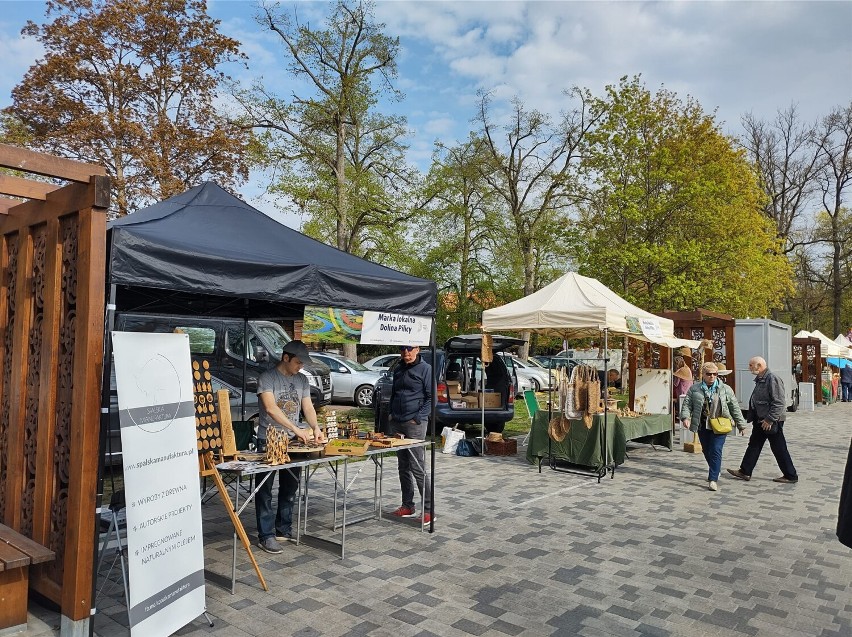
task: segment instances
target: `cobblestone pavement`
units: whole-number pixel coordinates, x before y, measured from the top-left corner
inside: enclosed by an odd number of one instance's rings
[[[722,476],[717,493],[706,490],[706,466],[701,456],[640,446],[629,449],[629,460],[603,481],[531,467],[522,458],[466,458],[436,454],[436,529],[432,535],[393,521],[368,521],[349,527],[345,560],[306,545],[288,544],[279,556],[254,550],[271,590],[264,593],[243,549],[239,549],[236,595],[208,580],[207,597],[213,628],[200,618],[176,633],[183,636],[344,636],[496,635],[667,636],[738,635],[849,637],[852,633],[852,552],[837,541],[835,531],[841,476],[852,433],[852,404],[843,403],[789,415],[785,430],[801,482],[793,486],[771,482],[780,474],[767,444],[750,483]],[[206,568],[229,578],[232,543],[229,522],[216,499],[204,506]],[[94,630],[102,637],[127,635],[125,608],[118,597],[100,604]],[[313,522],[330,521],[330,479],[317,473],[312,483]],[[368,465],[356,482],[350,514],[371,506],[372,473]],[[399,505],[395,459],[386,462],[385,511]],[[748,438],[730,437],[725,447],[723,467],[738,467]],[[247,531],[254,536],[254,515],[251,506],[242,517]]]

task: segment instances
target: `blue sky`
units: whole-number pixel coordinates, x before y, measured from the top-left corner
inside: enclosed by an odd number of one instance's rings
[[[477,89],[494,91],[496,114],[514,94],[520,96],[527,107],[557,114],[563,103],[562,90],[577,84],[598,93],[624,75],[642,74],[647,87],[653,91],[662,85],[684,97],[691,94],[709,113],[715,110],[727,133],[738,134],[741,115],[750,111],[764,120],[795,102],[802,116],[811,121],[852,100],[852,1],[834,2],[516,2],[476,1],[454,2],[383,0],[376,4],[376,18],[386,24],[386,33],[401,37],[399,86],[406,98],[385,108],[406,115],[411,130],[409,159],[425,171],[436,139],[449,143],[465,138],[472,125]],[[254,22],[255,1],[211,0],[208,13],[222,21],[221,31],[241,41],[249,60],[249,70],[231,69],[244,82],[259,78],[285,96],[293,90],[277,40]],[[43,21],[44,1],[0,0],[0,107],[8,105],[12,88],[41,53],[37,42],[19,37],[26,20]],[[273,204],[260,196],[265,178],[259,174],[241,189],[246,200],[268,212]],[[327,4],[315,2],[298,2],[299,16],[317,24]],[[298,219],[288,217],[287,223],[298,227]]]

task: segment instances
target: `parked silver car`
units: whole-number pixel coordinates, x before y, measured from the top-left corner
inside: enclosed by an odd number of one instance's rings
[[[380,372],[387,371],[390,367],[399,357],[398,352],[393,354],[386,354],[374,357],[362,364],[366,367],[371,370]]]
[[[359,363],[340,355],[321,352],[312,352],[310,357],[326,365],[331,369],[332,383],[332,400],[339,400],[352,401],[358,406],[364,408],[372,407],[374,386],[381,372],[371,370]]]
[[[525,391],[530,390],[535,391],[539,391],[536,386],[533,380],[518,363],[520,362],[518,358],[506,352],[500,352],[499,355],[509,370],[516,380],[516,396],[521,397]]]
[[[519,381],[522,377],[528,380],[533,391],[548,391],[552,377],[549,371],[537,364],[533,364],[527,361],[524,361],[514,356],[513,359]]]

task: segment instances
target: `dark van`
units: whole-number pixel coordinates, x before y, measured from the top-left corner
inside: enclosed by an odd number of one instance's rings
[[[443,349],[438,349],[434,358],[431,349],[421,348],[421,357],[430,364],[437,360],[436,376],[437,380],[436,431],[444,426],[481,424],[483,416],[480,400],[484,398],[484,424],[487,432],[502,432],[506,423],[514,418],[515,387],[517,382],[500,357],[495,355],[492,362],[483,366],[480,355],[482,338],[481,334],[453,336],[445,344]],[[389,433],[388,410],[393,370],[397,360],[377,381],[373,395],[373,403],[375,411],[375,430]],[[525,342],[521,339],[495,335],[492,339],[492,350],[496,353],[521,345]],[[484,382],[484,393],[480,392]]]
[[[237,388],[242,388],[244,360],[246,369],[246,391],[251,394],[256,393],[259,374],[279,363],[284,345],[292,340],[281,326],[271,321],[255,320],[248,321],[248,330],[245,334],[243,320],[166,315],[122,313],[116,316],[115,327],[116,331],[165,333],[174,332],[183,332],[189,335],[191,357],[196,360],[209,362],[212,375]],[[332,391],[330,369],[322,363],[311,360],[305,361],[302,372],[307,378],[310,386],[312,402],[316,407],[331,403]]]

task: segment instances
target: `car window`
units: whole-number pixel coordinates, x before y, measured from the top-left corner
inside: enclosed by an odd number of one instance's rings
[[[345,359],[346,363],[352,370],[357,371],[369,371],[367,367],[349,358]]]
[[[324,357],[317,357],[320,361],[324,363],[329,367],[331,371],[336,372],[341,372],[342,364],[338,361],[336,359]]]
[[[259,333],[261,338],[268,342],[272,350],[271,354],[277,359],[281,358],[284,345],[292,340],[288,334],[284,330],[284,329],[276,324],[262,324],[254,323],[251,327]]]
[[[209,355],[213,353],[215,349],[215,332],[213,329],[204,327],[176,326],[173,331],[176,333],[185,333],[189,335],[190,350],[191,354]]]
[[[398,355],[391,355],[383,359],[381,359],[375,364],[378,366],[390,368],[398,357]]]

